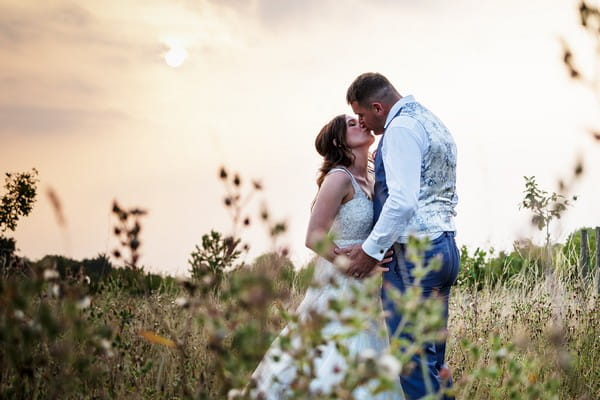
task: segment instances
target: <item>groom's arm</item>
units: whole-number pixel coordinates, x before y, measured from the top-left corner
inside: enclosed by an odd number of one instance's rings
[[[423,156],[427,148],[427,136],[422,126],[416,121],[409,117],[397,117],[387,129],[383,138],[384,142],[381,148],[388,192],[388,197],[383,206],[382,211],[371,233],[362,245],[363,251],[380,262],[387,250],[396,242],[409,220],[416,211],[421,182],[421,167]]]

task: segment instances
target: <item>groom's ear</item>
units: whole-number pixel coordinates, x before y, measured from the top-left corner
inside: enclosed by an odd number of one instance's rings
[[[373,102],[372,104],[371,102],[371,107],[376,113],[380,113],[379,114],[384,112],[384,108],[382,103],[377,102]]]

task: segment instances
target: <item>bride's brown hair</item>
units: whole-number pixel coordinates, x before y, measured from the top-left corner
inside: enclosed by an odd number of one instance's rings
[[[351,150],[347,145],[346,140],[346,133],[347,129],[346,120],[346,115],[342,114],[335,117],[321,129],[315,140],[315,147],[318,153],[323,156],[323,162],[319,170],[319,175],[317,179],[317,184],[319,188],[323,182],[326,175],[333,167],[340,165],[345,167],[349,167],[354,163],[355,157]]]

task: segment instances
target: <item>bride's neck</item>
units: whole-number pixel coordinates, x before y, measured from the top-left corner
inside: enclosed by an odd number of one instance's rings
[[[355,157],[354,163],[348,168],[352,174],[358,177],[366,178],[368,173],[368,149],[365,151],[354,151],[353,153]]]

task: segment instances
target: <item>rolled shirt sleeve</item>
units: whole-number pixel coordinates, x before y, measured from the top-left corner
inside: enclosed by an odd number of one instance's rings
[[[361,247],[369,255],[379,261],[383,259],[386,252],[398,239],[417,209],[420,189],[422,159],[427,148],[427,136],[421,124],[412,118],[404,116],[399,116],[392,121],[381,140],[384,141],[381,148],[388,192],[388,197],[383,206],[382,211],[372,231]]]

